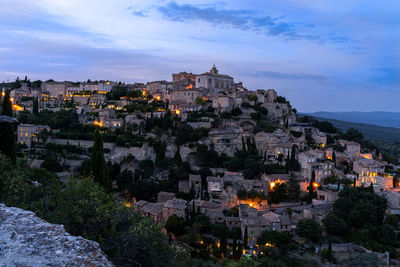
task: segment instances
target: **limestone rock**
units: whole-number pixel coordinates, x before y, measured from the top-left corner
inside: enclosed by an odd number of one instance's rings
[[[0,266],[99,266],[114,266],[107,258],[100,248],[98,243],[79,237],[73,236],[66,232],[63,225],[51,224],[35,216],[33,212],[6,206],[0,203]]]

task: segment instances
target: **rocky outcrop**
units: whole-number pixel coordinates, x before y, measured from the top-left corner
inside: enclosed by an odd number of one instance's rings
[[[101,250],[98,243],[80,237],[72,236],[64,230],[64,225],[59,225],[51,224],[35,216],[33,212],[11,207],[7,207],[3,204],[0,204],[0,266],[99,266],[115,266],[108,261],[105,255]]]

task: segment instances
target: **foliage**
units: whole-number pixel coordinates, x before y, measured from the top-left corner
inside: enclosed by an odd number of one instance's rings
[[[3,97],[2,110],[2,115],[12,117],[13,115],[12,108],[12,104],[10,98],[10,91],[8,90],[5,91],[5,96]]]
[[[135,90],[131,91],[126,88],[125,86],[121,85],[117,85],[113,87],[111,92],[107,93],[107,95],[106,95],[108,100],[118,100],[122,97],[129,97],[136,98],[142,96],[142,92],[139,90]]]
[[[260,237],[257,238],[257,243],[259,246],[263,246],[268,243],[272,245],[280,248],[285,246],[292,242],[292,238],[288,232],[268,231],[263,231]]]
[[[154,164],[152,160],[147,159],[145,160],[140,161],[138,168],[135,171],[135,180],[143,179],[147,179],[151,177],[149,176],[152,176],[154,172]]]
[[[295,179],[294,175],[291,175],[288,181],[287,186],[288,184],[287,191],[287,198],[291,200],[298,200],[300,196],[300,191],[301,193],[299,182]]]
[[[290,133],[293,137],[300,138],[303,134],[303,132],[295,131],[290,131]]]
[[[369,225],[377,225],[382,223],[384,216],[384,212],[386,205],[386,200],[373,192],[368,188],[359,188],[347,187],[339,193],[339,199],[335,201],[333,211],[336,216],[343,219],[349,226],[354,227],[365,227]]]
[[[288,189],[288,187],[286,183],[276,183],[272,190],[271,189],[268,193],[268,199],[270,204],[275,203],[279,203],[284,199],[287,197]]]
[[[168,217],[165,227],[167,230],[167,231],[172,233],[175,235],[180,236],[184,234],[185,230],[185,219],[177,216],[175,214],[173,215]]]
[[[239,200],[249,201],[260,202],[267,199],[267,197],[263,192],[259,192],[255,190],[246,191],[245,189],[239,189],[237,192],[237,196]]]
[[[97,128],[94,137],[94,142],[92,150],[91,161],[91,173],[93,176],[95,181],[101,185],[107,192],[111,192],[112,188],[112,182],[109,176],[107,166],[104,157],[103,146],[103,142],[102,138],[98,129]]]
[[[117,185],[119,190],[122,191],[124,191],[129,185],[133,183],[133,175],[132,171],[125,169],[123,171],[116,176]]]
[[[325,216],[325,218],[321,221],[323,222],[325,231],[330,234],[335,235],[345,235],[347,232],[347,224],[343,219],[338,217],[333,213],[332,212]]]
[[[52,172],[59,172],[63,171],[63,169],[60,163],[55,159],[51,157],[47,157],[42,163],[40,167]]]
[[[322,232],[321,226],[317,222],[312,219],[302,219],[300,220],[299,220],[296,226],[296,234],[300,236],[305,238],[310,241],[317,241],[320,239]]]
[[[31,169],[25,161],[17,161],[17,167],[13,167],[9,160],[0,154],[0,200],[4,201],[6,205],[19,207],[25,209],[30,209],[40,217],[52,223],[63,224],[66,230],[73,235],[78,235],[99,242],[103,251],[107,254],[109,259],[117,266],[164,266],[174,261],[176,253],[166,242],[166,236],[161,232],[161,228],[149,218],[145,218],[117,202],[112,195],[107,193],[96,183],[90,178],[84,180],[70,179],[64,189],[56,175],[44,169]]]

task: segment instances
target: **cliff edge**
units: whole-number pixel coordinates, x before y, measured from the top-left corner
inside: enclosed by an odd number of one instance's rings
[[[99,266],[114,266],[107,258],[105,254],[101,251],[99,244],[93,241],[85,239],[81,237],[72,236],[64,230],[64,225],[51,224],[35,216],[33,212],[6,206],[0,203],[0,266]]]

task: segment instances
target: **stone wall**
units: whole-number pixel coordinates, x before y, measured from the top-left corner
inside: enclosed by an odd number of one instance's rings
[[[35,216],[33,212],[11,207],[7,207],[3,204],[0,204],[0,266],[114,266],[107,258],[100,248],[99,244],[93,241],[85,239],[81,237],[72,236],[64,230],[64,225],[51,224]]]

